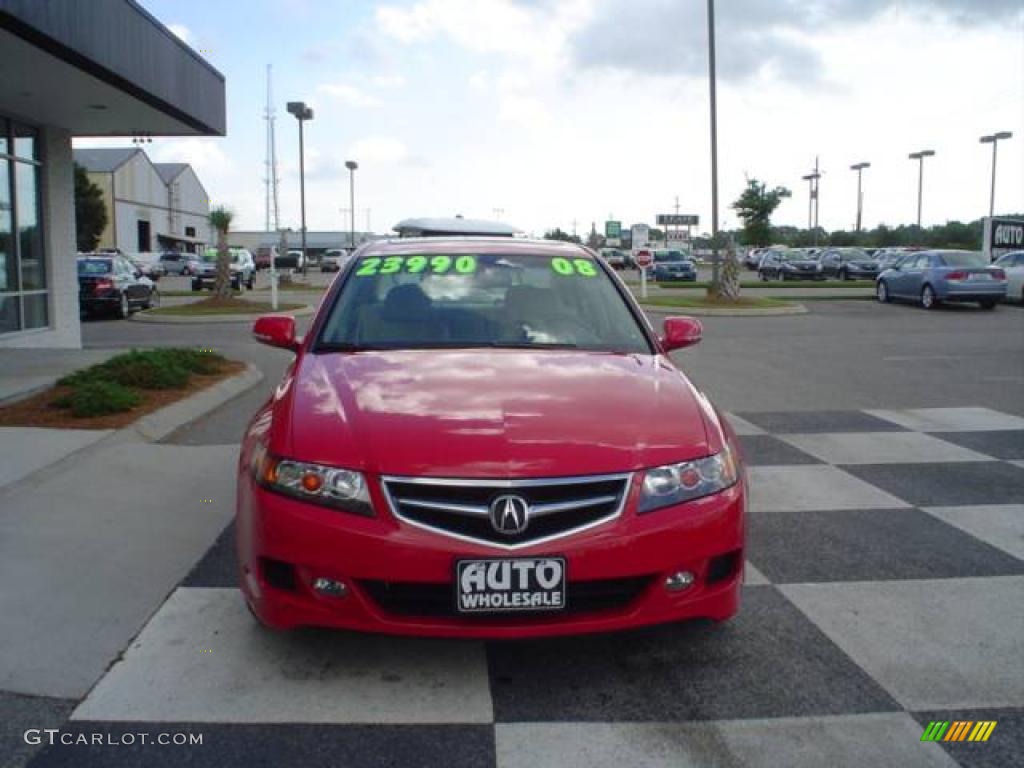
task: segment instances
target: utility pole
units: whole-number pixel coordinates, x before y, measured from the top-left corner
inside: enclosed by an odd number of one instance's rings
[[[265,167],[266,171],[265,184],[265,228],[267,232],[275,231],[280,227],[279,216],[279,204],[275,131],[276,114],[273,107],[271,79],[272,73],[272,65],[267,64],[267,84],[266,105],[264,115],[266,123],[266,150]]]
[[[861,162],[850,166],[851,170],[857,171],[857,204],[855,224],[855,230],[858,234],[861,230],[862,222],[862,204],[863,200],[862,189],[862,170],[871,166],[869,162]]]
[[[819,168],[819,159],[816,155],[814,171],[811,173],[803,176],[802,179],[809,182],[809,198],[808,221],[808,227],[813,233],[813,242],[816,247],[818,240],[818,226],[819,182],[821,175]]]

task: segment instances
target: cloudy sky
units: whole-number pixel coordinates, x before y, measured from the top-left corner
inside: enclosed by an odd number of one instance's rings
[[[383,232],[404,216],[455,215],[502,218],[532,233],[556,226],[585,232],[611,215],[629,225],[680,207],[710,223],[710,179],[705,0],[251,0],[243,4],[190,0],[141,0],[144,6],[226,75],[229,135],[222,139],[155,139],[149,150],[157,160],[193,162],[213,199],[235,210],[238,229],[263,228],[265,67],[273,63],[283,224],[298,227],[298,131],[283,102],[304,99],[316,112],[307,129],[307,218],[310,229],[347,229],[348,190],[344,160],[358,160],[356,207],[360,224]],[[865,225],[911,223],[916,215],[917,166],[906,154],[926,147],[938,153],[925,164],[924,224],[987,214],[991,149],[978,143],[980,135],[1010,129],[1015,137],[1000,143],[996,211],[1024,213],[1024,0],[718,0],[720,217],[727,227],[737,222],[729,207],[749,175],[793,190],[776,215],[776,223],[806,225],[807,189],[802,177],[821,156],[821,224],[828,229],[853,228],[856,200],[855,161],[872,162],[865,174]]]

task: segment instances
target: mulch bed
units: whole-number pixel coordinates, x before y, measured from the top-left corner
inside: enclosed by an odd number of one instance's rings
[[[154,411],[190,396],[223,380],[236,375],[245,369],[246,364],[236,361],[226,361],[219,373],[208,375],[192,374],[187,385],[179,389],[154,390],[133,388],[143,399],[142,403],[128,411],[95,417],[79,418],[72,416],[69,410],[56,408],[51,403],[71,391],[70,387],[56,386],[28,398],[0,408],[0,427],[37,427],[67,429],[119,429]]]

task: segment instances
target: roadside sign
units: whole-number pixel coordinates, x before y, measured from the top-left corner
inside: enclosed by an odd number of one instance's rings
[[[635,258],[637,265],[643,268],[650,266],[653,261],[653,257],[651,251],[647,250],[638,250]]]
[[[656,222],[658,226],[697,226],[699,223],[699,216],[695,214],[658,214],[656,218]]]
[[[611,220],[607,220],[605,223],[605,237],[609,239],[617,239],[621,237],[621,221]]]
[[[620,237],[606,237],[605,245],[612,248],[621,247],[622,241]]]
[[[649,241],[649,227],[645,224],[634,224],[631,228],[631,233],[632,249],[635,251],[646,246]]]
[[[995,217],[984,218],[983,251],[990,261],[993,261],[1005,253],[1024,249],[1024,220]]]
[[[670,245],[684,245],[688,243],[690,239],[686,230],[667,230],[666,233],[667,243]]]

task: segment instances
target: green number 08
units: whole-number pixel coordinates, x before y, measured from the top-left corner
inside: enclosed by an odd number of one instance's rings
[[[580,258],[571,260],[561,257],[557,257],[551,260],[551,267],[557,274],[565,276],[570,276],[574,274],[586,277],[594,277],[598,274],[597,269],[592,261]]]

